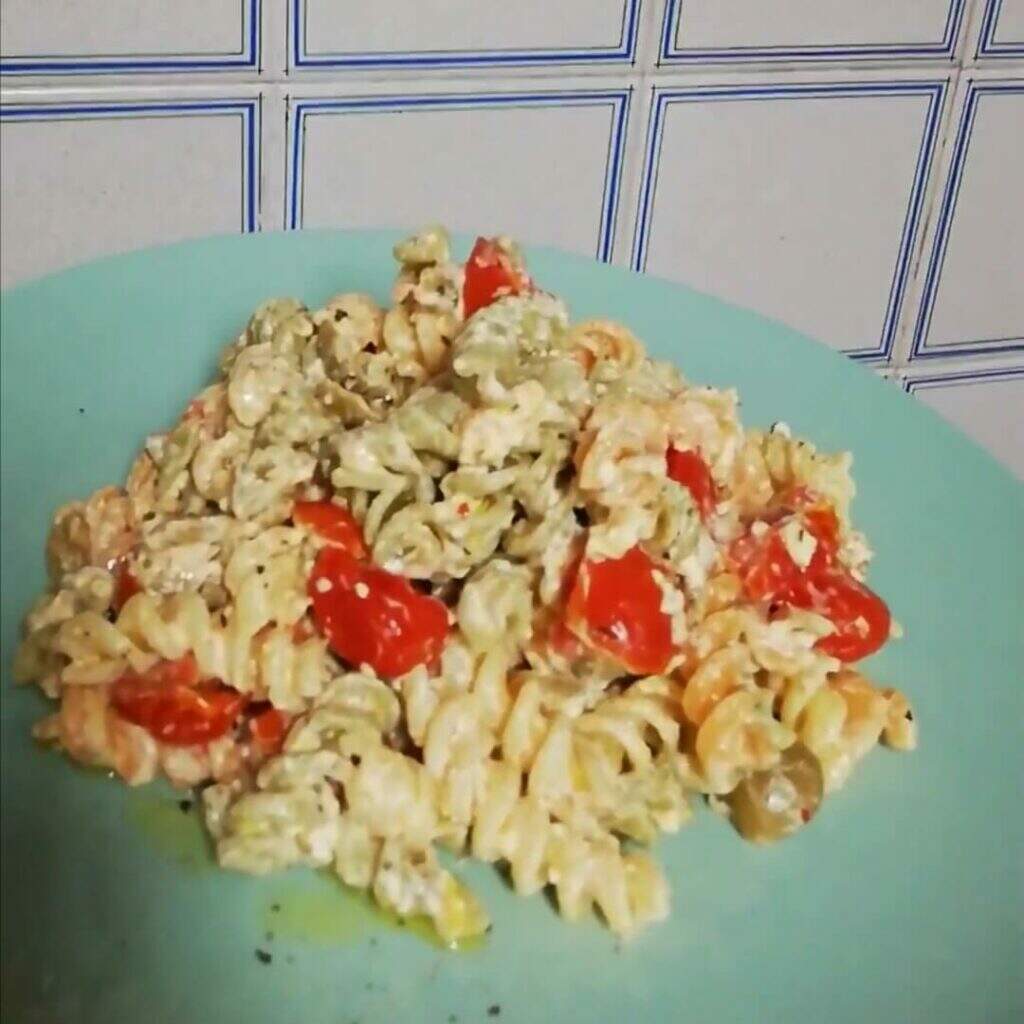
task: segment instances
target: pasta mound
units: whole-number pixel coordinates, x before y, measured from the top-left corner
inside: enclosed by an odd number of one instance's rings
[[[821,453],[780,424],[765,433],[741,426],[735,393],[690,384],[672,365],[652,361],[627,327],[600,319],[573,324],[562,301],[532,286],[517,248],[506,239],[480,240],[465,267],[452,262],[445,230],[433,227],[395,246],[399,270],[388,310],[363,294],[340,294],[314,312],[291,298],[265,302],[222,356],[218,379],[194,399],[170,431],[149,437],[122,487],[107,487],[56,511],[47,549],[51,586],[30,611],[15,670],[57,703],[34,732],[77,760],[110,769],[133,786],[163,775],[178,787],[202,786],[205,819],[222,866],[258,874],[300,863],[331,870],[399,915],[426,915],[451,943],[486,930],[487,912],[438,858],[439,847],[505,866],[515,890],[526,895],[550,887],[566,919],[597,910],[613,931],[624,936],[668,915],[669,886],[645,847],[690,820],[692,799],[702,794],[748,838],[764,842],[797,832],[878,740],[905,751],[917,742],[913,715],[902,693],[872,684],[853,665],[898,629],[864,580],[871,550],[850,522],[850,455]]]

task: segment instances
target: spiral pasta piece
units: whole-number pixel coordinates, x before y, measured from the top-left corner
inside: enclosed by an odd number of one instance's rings
[[[495,761],[488,766],[472,830],[472,854],[482,860],[507,862],[514,890],[528,896],[550,884],[561,914],[569,920],[577,920],[588,910],[595,907],[616,934],[629,935],[647,923],[662,919],[668,912],[668,887],[658,870],[644,853],[623,854],[617,841],[609,834],[592,838],[575,833],[566,825],[553,820],[537,798],[520,795],[520,774],[514,766]]]

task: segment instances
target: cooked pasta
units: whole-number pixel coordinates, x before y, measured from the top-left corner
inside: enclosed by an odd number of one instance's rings
[[[755,842],[797,832],[876,744],[913,750],[918,728],[906,696],[871,682],[856,665],[899,631],[865,580],[871,550],[851,522],[851,456],[821,452],[780,423],[763,432],[742,427],[736,393],[692,385],[671,365],[652,361],[626,326],[597,318],[573,324],[563,301],[534,287],[518,249],[507,239],[479,239],[465,265],[453,263],[447,232],[435,226],[394,247],[399,269],[389,308],[364,293],[339,293],[315,311],[288,297],[264,302],[221,358],[219,374],[167,431],[148,437],[125,482],[57,509],[46,550],[50,586],[29,611],[14,670],[56,703],[34,735],[137,786],[162,775],[178,786],[202,786],[205,821],[222,867],[259,874],[299,864],[332,872],[400,916],[425,915],[448,943],[486,930],[487,912],[437,856],[440,848],[502,866],[523,896],[548,888],[568,921],[595,912],[619,935],[666,917],[670,887],[645,847],[691,820],[693,802],[704,797]]]

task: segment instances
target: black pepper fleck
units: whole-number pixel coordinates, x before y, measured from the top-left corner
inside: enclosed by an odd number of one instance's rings
[[[272,962],[273,956],[268,952],[261,949],[255,949],[255,958],[263,965],[268,965]]]
[[[79,414],[83,414],[85,413],[85,409],[81,407],[80,406],[78,410]]]
[[[905,714],[906,721],[913,721],[914,719],[913,713],[908,709]]]
[[[183,799],[178,802],[178,806],[181,812],[188,815],[192,809],[192,802],[186,799]]]
[[[281,907],[279,903],[275,903],[271,905],[271,912],[276,913],[280,912]]]
[[[501,1007],[497,1004],[494,1004],[487,1008],[487,1015],[491,1017],[496,1017],[500,1015],[501,1011]]]

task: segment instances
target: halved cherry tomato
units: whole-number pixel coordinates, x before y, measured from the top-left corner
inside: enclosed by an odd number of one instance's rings
[[[356,558],[365,558],[367,553],[360,525],[348,509],[328,501],[295,502],[292,513],[293,522],[297,525],[306,526],[329,543],[340,548]]]
[[[642,674],[656,673],[664,669],[672,654],[671,620],[661,609],[663,594],[653,576],[654,563],[638,545],[619,558],[596,561],[583,561],[568,601],[566,620],[570,628],[613,657],[631,672]]]
[[[253,742],[265,756],[272,756],[280,752],[288,729],[289,721],[288,716],[272,706],[267,706],[252,717],[249,721],[249,729]]]
[[[804,527],[816,538],[817,545],[808,565],[802,570],[793,560],[781,537],[782,522],[771,527],[759,537],[749,534],[734,542],[730,549],[730,558],[741,577],[747,597],[818,612],[835,625],[835,632],[819,640],[815,647],[825,653],[846,662],[859,660],[877,651],[889,637],[891,615],[883,600],[869,588],[854,578],[838,564],[838,521],[833,509],[826,505],[814,505],[796,513]]]
[[[354,666],[368,664],[383,678],[399,676],[422,664],[430,664],[440,655],[449,629],[447,607],[433,596],[418,593],[405,578],[357,561],[340,548],[324,547],[319,553],[308,582],[314,621],[334,652]]]
[[[667,451],[666,458],[668,476],[688,489],[694,501],[702,519],[706,520],[714,511],[716,503],[716,487],[708,465],[697,451],[692,449],[681,450],[670,446]]]
[[[734,566],[741,578],[747,596],[756,601],[764,600],[789,603],[801,607],[807,607],[810,599],[805,576],[790,555],[783,541],[779,527],[772,527],[759,537],[749,534],[740,538],[731,545],[729,554]]]
[[[121,717],[144,728],[157,739],[170,745],[192,745],[205,743],[224,735],[231,727],[248,700],[244,695],[216,681],[198,682],[199,673],[194,657],[188,655],[181,659],[158,662],[143,674],[128,672],[113,683],[110,703]]]
[[[833,622],[837,631],[819,639],[815,646],[824,653],[845,662],[854,662],[866,657],[881,648],[889,637],[891,624],[891,615],[884,601],[869,588],[846,573],[830,573],[811,582],[812,608]]]
[[[143,589],[140,583],[130,571],[124,561],[119,561],[114,571],[115,587],[112,601],[112,605],[115,612],[119,612],[122,607],[130,598]]]
[[[503,295],[524,293],[531,289],[532,283],[528,276],[513,266],[508,256],[493,239],[478,237],[466,263],[463,290],[464,317],[468,319],[478,310],[485,307]]]

